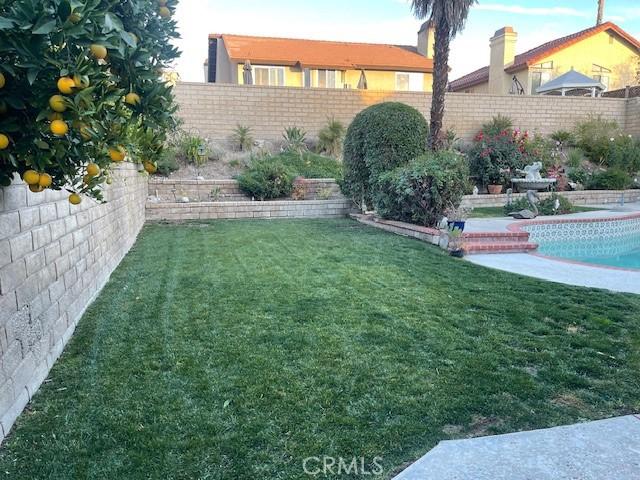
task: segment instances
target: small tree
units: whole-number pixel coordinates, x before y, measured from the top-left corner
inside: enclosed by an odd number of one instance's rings
[[[464,26],[470,9],[478,0],[412,0],[412,9],[417,18],[424,19],[429,17],[435,28],[434,69],[433,94],[432,98],[430,128],[429,145],[432,150],[437,148],[443,124],[446,91],[448,86],[448,64],[450,49],[450,42]]]
[[[47,188],[69,190],[71,203],[79,203],[81,193],[102,200],[102,183],[110,181],[110,165],[125,160],[127,154],[138,154],[148,172],[156,171],[155,162],[162,152],[167,130],[174,126],[173,115],[175,109],[170,85],[162,79],[163,71],[179,53],[169,42],[177,37],[176,24],[171,18],[178,0],[122,0],[117,2],[106,0],[0,0],[0,164],[0,185],[9,185],[14,173],[19,173],[35,193]]]

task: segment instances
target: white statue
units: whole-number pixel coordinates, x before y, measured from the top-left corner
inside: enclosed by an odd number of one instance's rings
[[[517,170],[520,172],[526,174],[526,181],[538,181],[542,180],[540,172],[543,167],[542,162],[536,162],[531,165],[527,166],[522,170]]]

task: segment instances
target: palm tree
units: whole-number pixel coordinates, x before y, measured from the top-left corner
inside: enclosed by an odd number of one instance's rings
[[[448,64],[451,40],[463,29],[470,9],[478,0],[412,0],[412,9],[416,17],[422,19],[429,17],[435,28],[434,71],[433,92],[431,110],[429,145],[432,150],[437,149],[441,130],[442,130],[446,92],[448,84],[448,75],[449,69]]]

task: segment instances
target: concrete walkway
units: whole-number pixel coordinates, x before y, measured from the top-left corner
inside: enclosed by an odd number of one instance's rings
[[[396,480],[640,480],[640,417],[626,416],[616,418],[554,428],[456,441],[444,441],[396,477]]]

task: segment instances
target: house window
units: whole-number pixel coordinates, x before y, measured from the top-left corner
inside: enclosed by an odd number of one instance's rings
[[[537,88],[551,81],[552,77],[553,66],[553,61],[549,61],[536,65],[532,67],[531,76],[531,88],[530,93],[533,95],[537,94]]]
[[[342,88],[344,83],[344,72],[336,70],[329,70],[321,69],[317,71],[317,79],[316,86],[319,88]]]
[[[270,86],[285,86],[285,74],[284,67],[260,66],[253,66],[254,81],[255,85]]]
[[[396,72],[396,91],[424,91],[424,74],[420,73],[410,72]]]
[[[610,76],[611,70],[607,68],[597,64],[593,64],[592,69],[592,78],[597,81],[601,82],[605,86],[607,91],[609,88],[610,80]]]

